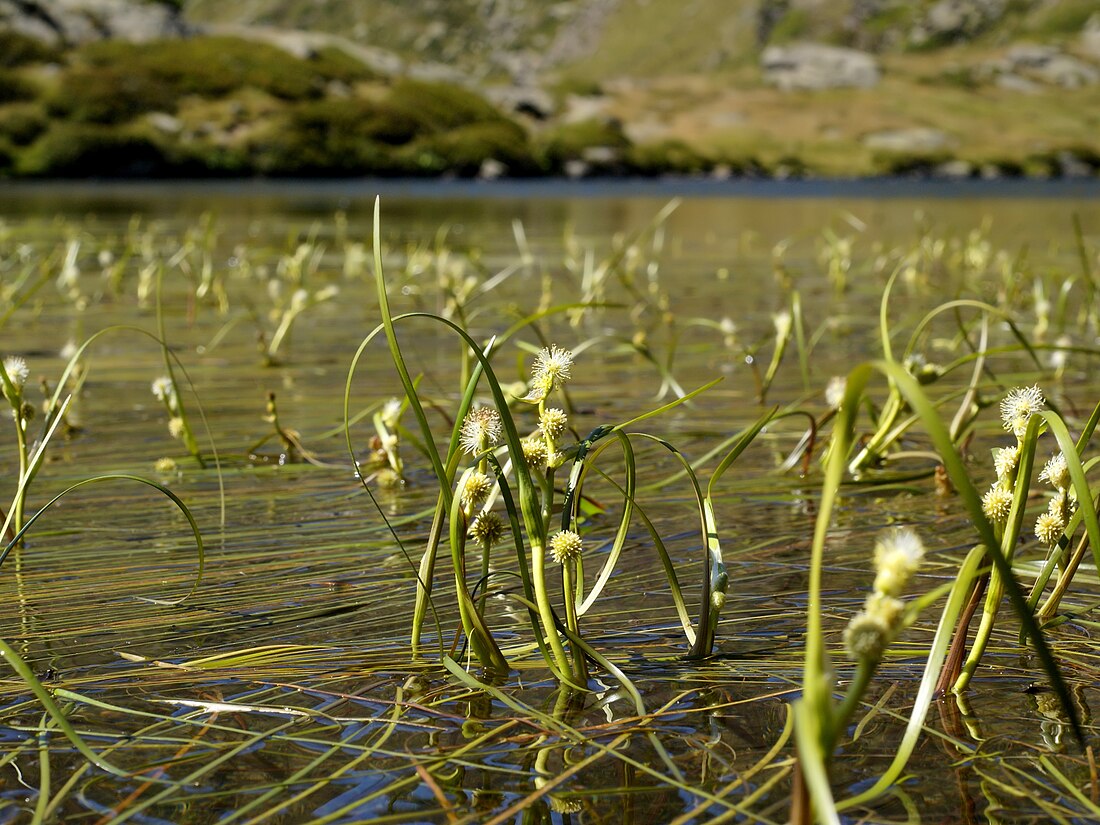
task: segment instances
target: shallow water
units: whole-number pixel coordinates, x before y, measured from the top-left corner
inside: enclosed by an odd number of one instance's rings
[[[808,554],[820,478],[775,469],[801,436],[805,418],[775,424],[738,461],[716,506],[732,582],[714,659],[693,664],[647,530],[636,523],[610,587],[582,624],[589,641],[637,683],[652,719],[642,727],[614,679],[605,676],[582,707],[560,709],[536,653],[516,656],[517,671],[497,685],[505,695],[553,718],[531,721],[496,697],[468,692],[439,668],[434,629],[424,660],[414,660],[407,639],[414,580],[395,542],[357,483],[341,434],[344,386],[354,350],[380,319],[368,274],[344,270],[352,244],[368,244],[373,190],[366,186],[285,186],[13,187],[0,207],[1,284],[11,286],[19,260],[54,254],[43,286],[0,327],[0,351],[25,355],[33,378],[59,379],[62,349],[114,324],[156,331],[154,302],[138,300],[143,261],[169,261],[191,240],[195,247],[165,269],[166,331],[198,393],[183,396],[196,422],[200,401],[223,463],[226,515],[221,527],[217,475],[188,460],[149,387],[164,369],[157,343],[135,331],[108,331],[89,348],[87,377],[70,413],[81,431],[55,443],[30,498],[32,512],[71,482],[102,473],[134,473],[167,483],[195,513],[208,546],[200,588],[180,605],[196,575],[196,554],[185,519],[157,492],[126,480],[86,486],[47,513],[3,566],[2,634],[50,686],[92,746],[137,776],[121,780],[88,766],[56,729],[44,734],[57,816],[182,822],[220,821],[253,802],[237,821],[434,821],[703,822],[719,816],[785,821],[790,747],[772,755],[800,678]],[[824,414],[826,380],[877,353],[878,300],[896,248],[912,249],[923,235],[979,257],[968,269],[928,267],[897,287],[890,315],[903,340],[924,311],[961,291],[990,300],[1037,275],[1056,283],[1081,271],[1072,228],[1076,214],[1094,251],[1100,244],[1100,202],[1092,189],[762,190],[728,198],[715,191],[390,186],[383,194],[382,219],[394,312],[444,308],[435,277],[442,260],[484,279],[517,263],[517,220],[534,258],[468,307],[468,326],[477,339],[499,333],[537,307],[547,288],[556,304],[577,300],[585,258],[598,266],[619,238],[637,238],[631,284],[609,284],[603,307],[570,326],[563,313],[544,322],[547,340],[579,349],[570,390],[578,433],[658,407],[662,377],[631,342],[644,344],[686,390],[721,376],[724,381],[694,401],[635,428],[667,438],[694,459],[755,419],[761,411],[746,349],[763,369],[771,355],[772,315],[787,306],[786,284],[798,289],[813,349],[805,382],[793,351],[785,359],[766,401]],[[1089,808],[1035,771],[1037,755],[1049,755],[1088,794],[1088,765],[1045,695],[1026,690],[1042,678],[1008,621],[987,656],[964,715],[948,703],[934,710],[906,782],[868,808],[848,810],[854,821],[1084,820]],[[935,496],[926,456],[899,463],[896,484],[855,488],[844,498],[831,536],[825,622],[842,681],[846,674],[839,634],[866,594],[875,532],[897,522],[915,525],[931,551],[918,591],[948,581],[975,535],[957,499]],[[868,712],[835,765],[838,798],[860,789],[887,765],[911,702],[935,619],[933,610],[894,647],[866,701]],[[0,684],[7,761],[0,768],[0,823],[29,820],[39,798],[41,706],[14,680]],[[303,311],[272,367],[263,365],[256,343],[275,334],[266,282],[306,239],[318,253],[307,287],[339,286],[339,297]],[[702,552],[689,487],[682,482],[642,492],[638,499],[664,538],[694,610]],[[1000,355],[987,384],[988,402],[1013,383],[1040,381],[1064,411],[1087,416],[1097,399],[1094,361],[1075,355],[1060,384],[1018,354]],[[426,321],[400,328],[423,394],[452,407],[460,391],[455,340]],[[436,500],[427,463],[407,448],[408,484],[378,497],[415,559]],[[1055,641],[1085,714],[1098,688],[1093,650],[1083,643],[1093,593],[1083,587],[1070,598],[1082,613]],[[383,346],[375,345],[354,374],[352,411],[400,392]],[[324,466],[283,463],[277,446],[263,417],[267,392],[277,392],[280,416]],[[531,642],[526,616],[498,592],[489,603],[489,620],[506,646]],[[971,473],[981,486],[992,479],[987,447],[1004,442],[988,410],[971,445]],[[851,269],[842,294],[828,280],[827,232],[851,240]],[[640,449],[643,484],[663,480],[678,469],[666,452]],[[226,309],[194,296],[204,264],[228,293]],[[593,536],[614,534],[616,497],[608,485],[591,489],[612,510],[593,519]],[[511,341],[497,363],[503,381],[521,379],[524,353]],[[945,322],[922,345],[930,360],[944,359],[955,327]],[[67,295],[56,285],[67,243],[75,243],[78,276]],[[1096,346],[1075,324],[1072,304],[1052,321],[1080,347]],[[686,781],[677,788],[642,729],[653,730]],[[4,500],[14,487],[15,445],[3,435]],[[453,643],[458,616],[440,598],[442,644]],[[436,247],[437,236],[450,251],[416,271],[406,260]],[[684,199],[656,233],[645,229],[673,194]],[[1035,313],[1024,289],[1017,321],[1032,333]],[[352,431],[360,457],[373,430],[365,420]],[[734,349],[714,327],[725,318],[737,325]],[[175,456],[181,471],[157,476],[154,461]],[[534,780],[540,748],[553,786]],[[511,807],[541,788],[547,793],[517,813]],[[1053,810],[1027,799],[1046,788]],[[129,235],[136,251],[115,273]],[[639,312],[631,289],[651,303]],[[905,448],[928,449],[919,434]]]

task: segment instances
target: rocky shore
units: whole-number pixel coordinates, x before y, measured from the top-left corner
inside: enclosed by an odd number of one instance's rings
[[[550,6],[516,0],[456,0],[447,10],[483,11],[475,23],[442,29],[432,23],[433,0],[406,4],[427,17],[396,31],[419,33],[412,43],[332,18],[309,30],[213,14],[202,0],[186,4],[133,0],[0,0],[0,177],[406,176],[513,177],[546,176],[821,176],[920,175],[946,177],[1097,176],[1100,166],[1100,4],[951,0],[912,4],[867,0],[840,3],[846,13],[824,28],[807,2],[697,2],[696,17],[675,19],[699,54],[656,40],[664,34],[638,19],[638,33],[623,29],[624,14],[648,15],[665,0],[575,0]],[[479,27],[482,40],[455,41],[455,32]],[[657,70],[645,62],[648,53],[669,51]]]

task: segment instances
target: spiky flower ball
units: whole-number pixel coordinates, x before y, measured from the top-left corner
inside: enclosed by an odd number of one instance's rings
[[[1048,482],[1058,490],[1067,490],[1071,485],[1071,478],[1066,457],[1060,452],[1050,458],[1039,475],[1039,480]]]
[[[19,356],[9,356],[4,359],[4,369],[13,385],[18,389],[22,389],[29,375],[29,369],[25,359]]]
[[[466,454],[475,455],[493,446],[499,442],[502,431],[502,421],[499,413],[491,407],[479,407],[470,411],[465,417],[460,432],[460,447]]]
[[[185,431],[185,424],[183,419],[179,417],[171,417],[168,423],[168,428],[170,436],[174,439],[179,439],[183,438]]]
[[[995,483],[983,497],[982,502],[983,511],[987,518],[995,524],[1005,524],[1011,511],[1013,500],[1013,492],[999,483]]]
[[[1028,422],[1032,415],[1042,411],[1045,405],[1045,399],[1041,390],[1037,385],[1028,387],[1012,389],[1001,402],[1000,409],[1004,429],[1012,432],[1018,439],[1022,439],[1026,432]]]
[[[155,462],[154,469],[158,474],[171,475],[178,472],[178,466],[176,461],[170,457],[161,457]]]
[[[556,534],[550,539],[549,548],[553,561],[558,564],[564,564],[579,558],[583,548],[582,538],[575,531],[565,530]]]
[[[566,414],[563,410],[555,408],[548,408],[543,411],[539,419],[539,426],[542,432],[546,434],[552,441],[557,441],[565,432],[568,420]]]
[[[890,596],[900,595],[912,574],[917,570],[924,555],[924,546],[916,532],[909,528],[900,528],[888,532],[879,537],[874,548],[874,560],[877,571],[874,587],[874,591]]]
[[[1035,526],[1035,534],[1038,540],[1049,547],[1053,547],[1061,538],[1064,533],[1066,524],[1064,518],[1052,508],[1037,518]]]
[[[484,503],[493,489],[494,483],[493,479],[485,473],[474,471],[467,475],[459,493],[461,502],[468,507],[476,507]]]
[[[880,660],[890,640],[890,628],[879,619],[862,611],[852,619],[844,631],[843,638],[845,649],[849,658],[855,661],[866,660],[876,661]]]
[[[1019,447],[1016,446],[1001,448],[993,450],[994,465],[999,480],[1000,479],[1011,480],[1019,461]]]
[[[554,389],[570,379],[573,362],[573,353],[554,345],[540,350],[536,355],[533,365],[528,395],[523,400],[535,403],[543,402]]]
[[[548,458],[548,451],[545,439],[537,436],[533,436],[523,439],[521,442],[523,453],[523,457],[529,468],[537,470],[545,470]]]
[[[505,532],[505,528],[503,522],[495,512],[490,511],[479,514],[470,526],[468,532],[470,538],[483,547],[491,547],[499,543]]]
[[[864,609],[852,619],[844,633],[845,648],[850,658],[857,660],[868,660],[877,662],[898,631],[904,611],[904,605],[899,599],[877,592],[868,596]]]

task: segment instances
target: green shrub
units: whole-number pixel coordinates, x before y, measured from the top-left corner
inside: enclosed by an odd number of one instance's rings
[[[326,47],[318,50],[316,57],[305,62],[327,80],[338,80],[347,83],[379,79],[377,73],[343,50],[337,47]]]
[[[384,104],[391,117],[415,123],[419,134],[445,131],[476,123],[497,122],[509,122],[507,118],[486,100],[475,93],[457,86],[441,83],[428,83],[401,78],[393,86]]]
[[[617,121],[591,119],[581,122],[562,125],[547,132],[542,137],[542,143],[547,161],[553,169],[558,170],[566,161],[581,157],[585,149],[596,147],[609,147],[614,149],[627,150],[631,144]]]
[[[252,147],[256,164],[263,173],[277,175],[343,175],[371,173],[384,173],[388,166],[389,148],[373,140],[373,126],[377,112],[376,104],[367,101],[351,99],[312,101],[293,105],[275,127],[254,141]]]
[[[272,45],[229,37],[197,37],[142,44],[108,41],[92,44],[80,50],[80,58],[93,67],[114,69],[141,78],[143,83],[170,86],[177,96],[192,95],[219,97],[241,87],[255,87],[281,99],[296,100],[320,97],[328,80],[356,80],[349,61],[337,60],[330,54],[311,61],[299,59]],[[370,77],[369,71],[364,66],[361,77]]]
[[[657,143],[636,145],[629,148],[626,154],[626,163],[637,173],[645,175],[674,174],[699,174],[712,166],[711,161],[680,140],[668,140]]]
[[[1043,37],[1074,35],[1080,32],[1090,17],[1097,12],[1096,0],[1060,0],[1056,3],[1042,4],[1028,22],[1027,28],[1031,33]]]
[[[48,126],[49,120],[42,107],[36,103],[14,103],[0,107],[0,139],[6,140],[16,146],[23,146],[28,144],[38,137]]]
[[[36,63],[55,62],[60,60],[60,53],[56,48],[49,46],[38,40],[16,31],[10,30],[0,30],[0,68],[12,68],[28,64]]]
[[[524,130],[517,124],[506,121],[471,124],[440,134],[428,136],[413,143],[401,156],[408,162],[414,162],[421,171],[449,171],[464,177],[477,174],[485,160],[491,158],[504,164],[511,176],[531,175],[539,170],[533,149]]]
[[[123,123],[141,114],[152,111],[174,111],[181,92],[179,88],[170,81],[120,65],[77,67],[67,72],[59,85],[46,101],[52,114],[78,121],[106,124]]]
[[[105,125],[59,122],[54,124],[21,154],[17,168],[20,173],[35,176],[83,177],[141,177],[161,175],[168,171],[168,165],[160,147],[147,136],[131,129],[121,129]]]
[[[812,27],[812,19],[806,10],[799,8],[790,10],[782,16],[771,31],[768,39],[770,44],[786,44],[807,37]]]
[[[925,176],[931,174],[937,166],[951,159],[950,155],[945,152],[878,152],[873,155],[872,160],[876,174],[887,175],[912,176]]]

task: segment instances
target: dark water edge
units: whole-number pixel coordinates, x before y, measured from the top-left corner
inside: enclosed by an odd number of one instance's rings
[[[1087,178],[945,179],[887,177],[850,179],[749,179],[719,180],[690,178],[569,180],[561,179],[537,179],[490,181],[426,179],[284,179],[101,181],[0,181],[0,198],[4,198],[3,211],[24,211],[19,207],[35,209],[45,200],[55,204],[63,200],[109,201],[171,197],[183,209],[206,197],[231,198],[275,198],[297,201],[321,197],[349,203],[379,196],[425,199],[475,198],[480,199],[669,197],[786,199],[873,198],[917,198],[950,199],[983,198],[1100,199],[1100,179]]]

